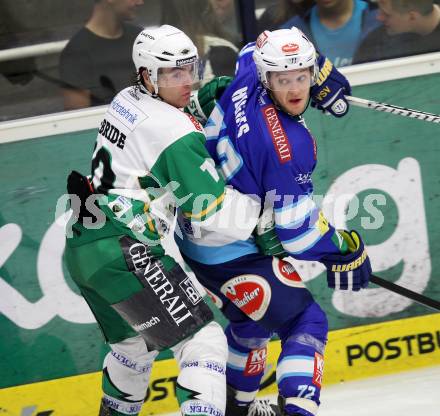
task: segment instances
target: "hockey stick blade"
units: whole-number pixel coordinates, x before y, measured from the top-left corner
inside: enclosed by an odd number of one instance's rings
[[[400,295],[408,298],[420,304],[431,308],[435,310],[440,311],[440,302],[408,289],[374,275],[370,275],[370,282],[396,293]]]
[[[348,96],[344,96],[351,105],[374,110],[393,114],[416,119],[433,123],[440,124],[440,115],[435,114],[406,108],[388,104],[360,98],[346,95]]]

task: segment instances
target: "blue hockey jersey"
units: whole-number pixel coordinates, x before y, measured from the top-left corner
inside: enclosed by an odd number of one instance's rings
[[[262,208],[272,205],[276,230],[285,250],[295,258],[306,260],[318,260],[327,254],[340,254],[343,240],[329,223],[313,200],[312,173],[317,163],[317,151],[316,142],[301,117],[294,117],[280,110],[273,102],[268,92],[259,81],[252,55],[255,44],[251,43],[241,50],[238,61],[236,76],[220,98],[205,126],[207,149],[224,177],[227,184],[245,194],[253,195],[260,199]],[[194,236],[188,223],[184,224],[181,218],[180,223],[184,238],[175,240],[184,254],[196,261],[207,264],[218,264],[258,251],[253,238],[248,240],[223,243],[220,237],[214,241],[204,241],[203,236]]]

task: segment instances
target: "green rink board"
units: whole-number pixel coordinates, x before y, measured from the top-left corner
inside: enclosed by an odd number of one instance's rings
[[[96,129],[0,145],[0,334],[0,388],[98,371],[106,349],[97,326],[62,265],[63,239],[58,226],[54,225],[56,201],[65,191],[66,176],[73,168],[88,174]],[[306,121],[318,143],[318,165],[313,175],[316,195],[326,195],[331,186],[337,195],[353,189],[361,202],[358,214],[347,222],[347,226],[361,230],[379,275],[440,300],[439,229],[440,197],[440,125],[353,107],[346,118],[336,119],[309,108],[306,114]],[[358,296],[341,296],[328,289],[324,275],[317,267],[301,268],[308,286],[327,313],[332,330],[422,315],[432,313],[427,308],[402,299],[374,286]],[[438,95],[439,74],[353,88],[353,95],[440,114],[440,99]],[[368,196],[373,193],[380,196],[367,205]],[[369,222],[373,222],[375,229],[364,229]],[[374,221],[378,218],[384,219],[379,227]]]

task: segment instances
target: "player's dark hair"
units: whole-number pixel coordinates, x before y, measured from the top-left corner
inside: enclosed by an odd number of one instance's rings
[[[143,77],[142,75],[146,68],[141,67],[138,71],[133,74],[132,83],[135,87],[142,87],[146,88],[146,86],[144,83]]]

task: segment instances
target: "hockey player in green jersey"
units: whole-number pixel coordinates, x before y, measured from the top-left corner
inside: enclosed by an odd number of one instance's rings
[[[195,119],[181,110],[189,101],[192,84],[198,81],[198,55],[194,44],[182,31],[170,26],[142,31],[136,39],[133,49],[133,58],[138,77],[136,85],[122,90],[110,104],[99,129],[91,165],[90,195],[85,194],[80,181],[89,183],[87,178],[71,174],[68,184],[74,219],[71,236],[67,238],[65,257],[68,269],[94,314],[111,349],[103,361],[103,396],[99,415],[138,415],[146,395],[152,364],[159,351],[170,347],[179,365],[176,394],[183,415],[224,416],[226,396],[225,369],[227,354],[226,339],[220,326],[213,321],[213,317],[200,292],[204,290],[184,272],[174,259],[165,253],[161,239],[173,223],[176,206],[204,236],[220,232],[234,241],[248,239],[256,225],[260,208],[259,203],[225,186],[204,146],[205,138],[202,127]],[[246,212],[246,222],[224,227],[237,211]],[[79,198],[87,207],[75,205]],[[90,222],[93,212],[99,220]]]

